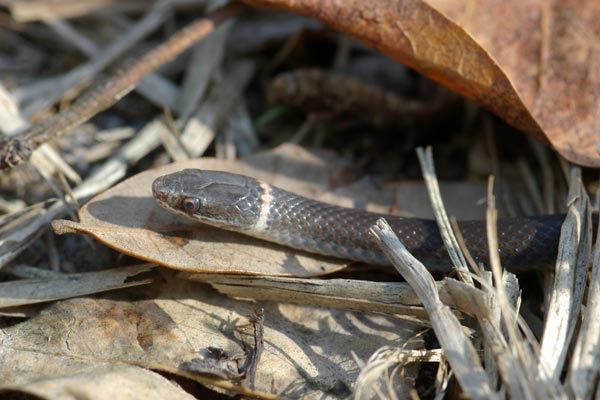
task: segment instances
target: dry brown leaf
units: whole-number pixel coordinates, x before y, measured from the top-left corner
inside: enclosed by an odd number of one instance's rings
[[[359,372],[351,352],[364,361],[379,347],[402,345],[408,349],[422,345],[419,339],[413,340],[416,328],[394,316],[345,311],[320,307],[294,305],[276,302],[262,302],[252,303],[233,300],[213,290],[207,285],[176,279],[176,273],[166,270],[155,271],[154,285],[108,293],[104,297],[70,299],[54,303],[32,318],[19,324],[3,327],[0,362],[1,390],[6,389],[4,385],[19,386],[21,390],[35,392],[36,385],[30,383],[42,381],[56,393],[69,388],[86,392],[94,384],[85,375],[108,365],[108,372],[125,363],[166,371],[185,377],[191,372],[182,364],[197,359],[214,360],[209,348],[222,350],[226,363],[234,371],[244,364],[248,349],[254,346],[253,330],[248,319],[256,308],[264,308],[264,350],[256,371],[255,387],[259,391],[278,394],[289,399],[309,395],[324,399],[346,398]],[[139,392],[137,398],[151,398],[149,392],[156,390],[152,382],[136,380]],[[127,378],[129,371],[115,371],[121,379]],[[409,366],[405,373],[410,376],[415,370]]]
[[[186,168],[195,168],[226,171],[248,175],[271,182],[283,188],[312,197],[329,189],[330,183],[340,179],[335,174],[344,173],[344,163],[329,152],[319,156],[292,145],[284,145],[274,151],[262,153],[238,162],[212,159],[208,158],[179,162],[141,173],[119,184],[94,198],[79,210],[80,222],[64,221],[53,221],[53,228],[59,233],[67,233],[75,231],[88,234],[121,252],[168,267],[193,272],[219,272],[306,277],[330,273],[345,267],[348,262],[308,254],[238,234],[202,225],[170,214],[155,203],[151,193],[151,184],[156,177]]]
[[[600,86],[597,72],[600,62],[596,45],[600,40],[600,30],[597,21],[600,16],[600,3],[594,0],[582,1],[571,0],[554,2],[509,0],[500,2],[492,0],[479,1],[417,0],[396,1],[392,0],[326,2],[315,0],[242,0],[249,5],[274,8],[314,17],[343,32],[357,38],[395,59],[490,109],[514,126],[551,145],[569,161],[587,166],[599,167]]]

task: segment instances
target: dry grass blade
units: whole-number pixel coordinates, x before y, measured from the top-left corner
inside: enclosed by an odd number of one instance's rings
[[[580,328],[569,368],[569,375],[567,381],[576,398],[583,399],[591,398],[594,391],[597,390],[596,385],[596,379],[600,370],[600,320],[597,315],[600,315],[600,247],[596,246],[594,253],[593,265],[589,284],[587,292],[588,297],[585,310],[583,317],[583,322]]]
[[[176,107],[179,111],[180,119],[185,122],[193,115],[206,91],[211,78],[223,59],[224,47],[224,43],[231,27],[231,23],[227,23],[218,27],[212,35],[206,39],[196,44],[193,49],[192,57],[185,75],[180,95]],[[211,57],[207,61],[207,54]]]
[[[487,230],[494,287],[481,281],[483,292],[491,303],[475,301],[478,305],[470,308],[474,301],[480,297],[476,290],[470,299],[464,295],[469,291],[467,285],[447,279],[446,286],[458,307],[478,316],[486,347],[493,356],[486,364],[489,372],[497,364],[504,387],[511,398],[564,398],[568,394],[559,379],[559,374],[563,371],[567,353],[580,313],[591,246],[591,218],[587,198],[582,186],[580,171],[573,167],[570,176],[570,200],[569,216],[562,229],[561,244],[557,263],[558,273],[550,304],[550,311],[538,361],[534,351],[538,345],[526,324],[519,319],[517,310],[520,302],[518,284],[513,275],[504,272],[500,264],[496,223],[497,215],[491,182],[488,193]],[[421,299],[430,316],[432,326],[465,393],[469,396],[478,395],[470,393],[460,375],[468,371],[456,371],[457,355],[455,345],[462,349],[471,348],[473,358],[468,361],[475,363],[479,361],[470,342],[466,344],[458,341],[450,329],[459,322],[452,320],[431,290],[431,280],[418,261],[409,254],[385,223],[381,221],[371,231],[381,242],[382,248]],[[598,307],[597,298],[592,296],[598,291],[590,291],[590,299],[585,321],[576,344],[576,354],[571,361],[569,383],[580,398],[587,398],[594,389],[593,378],[600,368],[600,364],[595,357],[600,351],[597,339],[600,331],[594,317]],[[467,369],[474,375],[483,380],[483,368],[478,364]],[[595,269],[592,278],[592,287],[597,287],[600,273]],[[490,390],[489,381],[485,381],[486,388]],[[596,263],[600,259],[600,255],[596,252]],[[492,372],[489,379],[495,379]],[[495,313],[499,317],[491,318]]]
[[[213,141],[216,135],[215,134],[216,129],[223,125],[227,119],[231,117],[231,114],[236,105],[239,104],[243,89],[247,86],[255,70],[255,63],[245,60],[240,60],[227,67],[225,74],[227,77],[214,85],[207,95],[205,100],[202,105],[197,111],[186,123],[182,133],[182,141],[186,144],[188,153],[193,157],[198,157],[202,155]]]
[[[371,228],[371,232],[375,237],[382,249],[396,268],[416,292],[430,316],[432,326],[445,352],[447,358],[466,396],[475,399],[486,399],[497,398],[497,395],[490,386],[487,375],[482,367],[475,348],[463,330],[461,325],[448,307],[442,303],[435,287],[435,282],[425,266],[410,254],[384,219],[380,219],[375,226]]]
[[[455,237],[452,232],[452,227],[444,207],[440,191],[439,184],[436,178],[431,147],[426,148],[428,149],[417,148],[417,152],[423,173],[423,176],[428,188],[433,209],[440,232],[451,259],[461,278],[466,282],[473,283],[466,260]]]
[[[505,287],[505,274],[501,267],[497,231],[497,210],[495,206],[495,198],[493,194],[493,178],[490,178],[490,183],[488,189],[487,231],[490,253],[490,264],[495,285],[493,288],[487,288],[490,292],[494,291],[494,297],[498,304],[501,319],[496,323],[503,322],[508,340],[502,336],[498,324],[485,332],[489,335],[487,343],[492,344],[492,350],[496,352],[498,366],[509,393],[513,398],[534,398],[535,392],[544,393],[547,387],[535,385],[535,376],[531,374],[534,368],[532,355],[530,349],[526,344],[517,329],[516,320],[516,311],[514,307],[509,301]],[[501,343],[500,349],[496,346]],[[495,340],[488,340],[493,337]],[[515,371],[522,371],[520,374]]]
[[[584,291],[592,240],[590,207],[588,199],[581,182],[581,169],[572,166],[570,173],[569,208],[566,219],[561,231],[561,237],[556,267],[556,275],[549,303],[544,333],[542,338],[540,359],[538,369],[541,380],[558,380],[563,369],[567,355],[568,348],[579,317]]]

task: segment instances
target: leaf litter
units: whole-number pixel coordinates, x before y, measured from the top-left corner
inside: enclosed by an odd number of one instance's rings
[[[44,279],[27,278],[2,292],[34,303],[122,287],[119,291],[3,310],[2,344],[0,368],[8,384],[0,389],[59,398],[75,389],[101,399],[96,389],[107,382],[136,382],[139,386],[121,396],[154,398],[165,393],[185,399],[187,395],[157,371],[192,380],[216,391],[268,398],[273,396],[334,398],[408,395],[424,362],[440,362],[434,390],[439,395],[451,389],[450,373],[460,374],[464,392],[474,396],[487,386],[508,388],[493,395],[517,398],[533,394],[543,397],[575,393],[583,399],[594,393],[598,367],[598,330],[594,320],[598,292],[588,288],[586,307],[580,308],[586,269],[561,274],[556,284],[573,292],[548,302],[553,308],[543,339],[541,359],[537,359],[537,341],[515,312],[521,307],[532,327],[543,313],[531,299],[520,297],[519,281],[512,275],[477,277],[481,288],[449,279],[432,286],[422,302],[403,282],[377,284],[370,279],[395,280],[390,274],[333,260],[315,260],[314,256],[256,243],[223,231],[221,251],[232,259],[211,253],[208,244],[186,259],[173,244],[196,242],[192,226],[178,230],[172,217],[157,209],[148,195],[150,176],[161,167],[134,177],[92,200],[81,210],[79,223],[59,221],[54,226],[63,232],[84,231],[127,254],[188,271],[209,270],[217,275],[177,273],[157,267],[131,280],[117,268],[100,273],[64,274],[71,267],[60,263],[70,249],[57,255],[52,234],[42,234],[50,219],[65,217],[68,208],[61,202],[43,202],[24,211],[32,197],[1,198],[0,208],[13,212],[3,219],[0,246],[0,267],[25,254],[34,266],[41,255],[29,256],[39,250],[55,271]],[[175,160],[214,152],[218,158],[229,159],[289,140],[316,147],[333,147],[353,162],[335,160],[330,154],[288,145],[233,162],[206,158],[202,166],[247,173],[296,192],[333,203],[407,215],[428,216],[427,201],[413,195],[423,184],[403,181],[382,190],[374,188],[412,166],[390,147],[372,145],[386,139],[363,130],[358,141],[348,131],[365,128],[354,120],[369,120],[353,109],[341,119],[343,108],[312,112],[299,130],[286,110],[287,122],[252,126],[250,111],[257,108],[245,91],[255,77],[315,63],[306,59],[312,35],[330,35],[323,25],[289,15],[292,25],[271,22],[262,33],[253,28],[252,41],[232,39],[243,60],[225,53],[225,37],[236,33],[227,22],[198,46],[188,61],[176,60],[163,71],[147,75],[136,90],[151,103],[173,109],[173,115],[145,114],[134,95],[123,99],[108,118],[124,113],[138,122],[124,125],[129,134],[95,145],[106,130],[78,151],[72,134],[55,143],[77,169],[62,161],[58,152],[44,144],[30,160],[46,180],[22,167],[5,177],[27,191],[70,192],[63,180],[49,178],[60,170],[76,185],[72,197],[81,201],[122,179],[131,165],[143,170],[167,162],[165,155],[152,153],[162,143]],[[361,3],[348,1],[343,10],[319,8],[319,16],[325,22],[359,38],[467,96],[477,100],[514,125],[555,146],[566,158],[590,165],[596,161],[595,79],[584,70],[594,65],[594,51],[588,47],[596,33],[585,15],[596,15],[593,2],[575,6],[572,2],[544,6],[541,2],[495,4],[487,1],[472,9],[456,2],[404,2],[405,9],[391,7],[383,0],[355,20],[343,18]],[[63,9],[36,1],[19,10],[17,0],[9,7],[15,19],[19,12],[45,21],[32,30],[27,24],[7,33],[27,59],[6,82],[28,82],[1,97],[7,112],[0,114],[0,130],[13,132],[31,116],[57,115],[49,105],[61,98],[61,108],[80,90],[78,86],[166,20],[169,12],[186,13],[193,2],[160,3],[120,38],[118,29],[106,48],[94,33],[60,17],[89,14],[85,1]],[[466,137],[439,148],[439,171],[451,177],[454,165],[479,156],[485,174],[502,172],[501,213],[560,208],[566,167],[550,165],[546,152],[532,144],[534,158],[542,166],[544,199],[538,194],[529,159],[520,158],[516,180],[511,164],[498,160],[493,136],[506,133],[483,114],[486,151],[481,151],[481,138],[469,143],[474,150],[457,157],[450,149]],[[464,369],[451,367],[458,361],[437,350],[423,351],[423,339],[414,323],[428,325],[422,305],[438,296],[454,313],[430,313],[450,319],[456,314],[463,325],[436,334],[461,338],[464,330],[481,342],[488,382],[476,374],[464,381]],[[46,29],[61,33],[55,42],[80,49],[85,61],[69,72],[60,69],[62,54],[52,49],[56,77],[38,76],[44,40],[32,46],[21,30],[36,39]],[[485,197],[485,185],[477,181],[455,183],[455,207],[441,184],[449,213],[475,219],[485,212],[476,202]],[[461,101],[435,111],[438,125],[412,118],[401,123],[405,154],[428,129],[450,131],[443,116]],[[318,63],[324,74],[348,70],[366,49],[339,36],[333,65]],[[479,111],[467,105],[461,132],[480,129]],[[344,101],[356,92],[383,99],[387,94],[349,81]],[[309,2],[259,2],[314,15]],[[371,162],[384,167],[376,182],[356,179]],[[171,246],[156,252],[157,240],[148,228],[170,233]],[[255,359],[260,354],[256,378],[243,382],[244,365]],[[565,250],[564,265],[585,261],[585,246],[578,252]],[[415,79],[407,69],[397,66],[408,94]],[[334,276],[363,278],[320,280],[301,278],[338,271]],[[276,42],[281,47],[263,71],[263,58]],[[10,274],[31,272],[30,265],[10,265]],[[90,253],[101,265],[103,247],[97,245]],[[75,271],[93,271],[93,263],[78,263]],[[133,1],[122,2],[135,13],[145,12]],[[246,299],[255,297],[254,304],[230,299],[220,293]],[[407,313],[403,315],[360,313],[355,310]],[[590,288],[597,287],[597,266],[592,270]],[[570,227],[571,239],[580,236],[581,226]],[[472,325],[463,313],[479,317],[479,326]],[[97,14],[98,21],[111,21],[111,5],[108,14]],[[530,187],[528,195],[520,191],[521,179]],[[543,321],[538,321],[535,334],[542,338]],[[206,50],[214,56],[199,68]],[[180,279],[207,281],[219,294],[206,285]],[[262,307],[265,317],[262,324],[255,318]],[[328,77],[344,84],[344,77],[333,74]],[[264,329],[264,341],[257,342],[257,332]],[[198,236],[215,244],[215,235]],[[575,348],[573,358],[564,355],[567,348]],[[98,121],[87,124],[94,135]],[[390,98],[394,110],[403,103]],[[447,352],[452,340],[441,340]],[[78,287],[81,278],[92,285]],[[388,299],[393,290],[401,299]],[[103,277],[117,277],[114,285]],[[76,137],[88,137],[82,128]],[[418,317],[406,324],[408,314]]]

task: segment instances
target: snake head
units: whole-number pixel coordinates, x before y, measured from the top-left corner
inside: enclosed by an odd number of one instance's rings
[[[242,231],[251,228],[255,224],[260,213],[260,187],[259,182],[252,178],[220,171],[212,171],[193,169],[186,169],[178,172],[160,177],[155,180],[152,187],[154,196],[159,205],[171,212],[180,215],[211,225],[230,230]]]

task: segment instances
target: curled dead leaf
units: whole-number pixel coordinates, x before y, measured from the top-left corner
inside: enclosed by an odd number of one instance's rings
[[[597,71],[600,58],[596,44],[600,39],[600,30],[596,21],[600,15],[600,3],[593,1],[562,1],[556,2],[511,0],[499,2],[490,0],[474,2],[431,0],[391,0],[327,2],[312,0],[242,0],[253,6],[279,9],[316,18],[333,27],[364,42],[417,71],[488,108],[512,125],[551,145],[570,162],[592,167],[600,167],[599,143],[600,121],[600,84]]]

